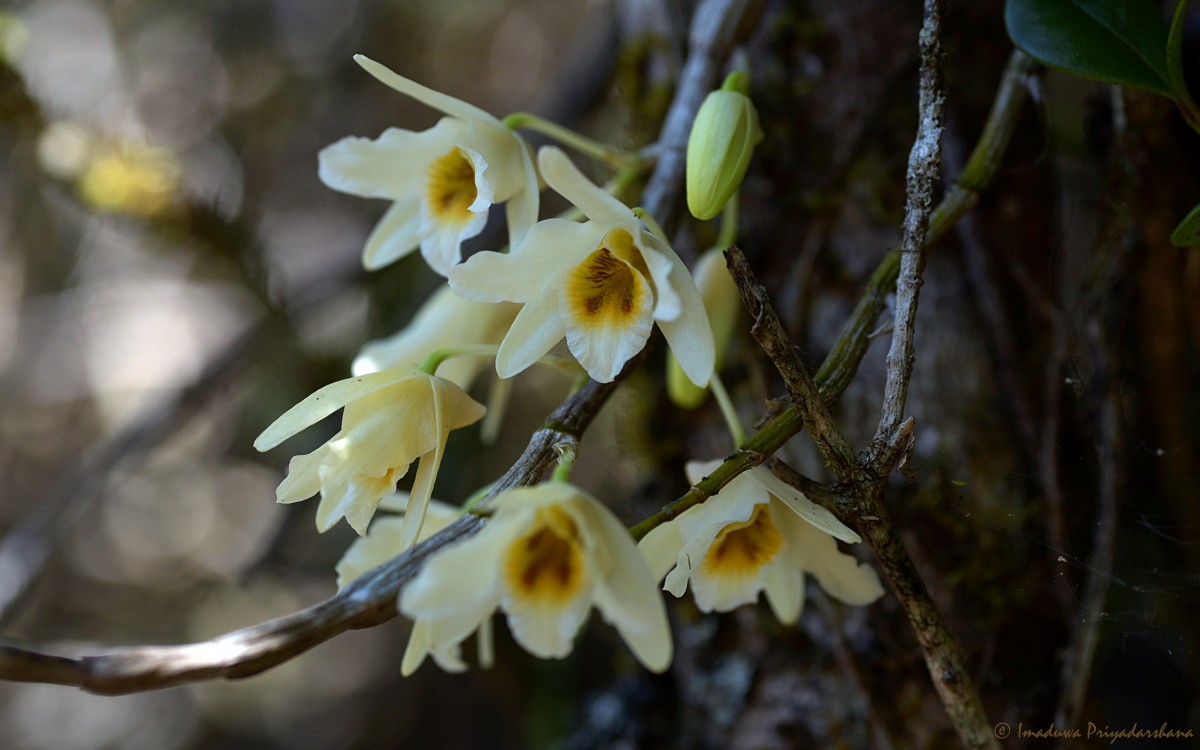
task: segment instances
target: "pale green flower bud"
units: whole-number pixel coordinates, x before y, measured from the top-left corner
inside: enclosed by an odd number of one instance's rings
[[[727,267],[722,248],[714,247],[701,255],[694,268],[693,274],[706,310],[708,321],[713,334],[716,360],[714,371],[720,367],[734,333],[742,305],[737,287]],[[708,389],[693,384],[684,373],[673,353],[668,352],[667,365],[667,387],[669,397],[676,406],[686,409],[694,409],[700,406],[707,397]]]
[[[749,80],[744,73],[736,72],[728,76],[720,90],[710,92],[698,111],[688,142],[686,169],[687,202],[690,211],[696,218],[707,220],[716,216],[738,188],[745,174],[755,145],[761,138],[756,110],[747,94]]]

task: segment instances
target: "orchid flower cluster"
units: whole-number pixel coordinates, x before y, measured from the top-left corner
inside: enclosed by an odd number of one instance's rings
[[[671,349],[672,393],[695,406],[714,378],[718,352],[714,328],[728,341],[734,316],[728,272],[706,259],[701,288],[656,226],[584,176],[565,153],[553,145],[534,152],[515,129],[477,107],[417,84],[360,55],[356,62],[383,84],[446,115],[423,133],[390,128],[375,139],[345,138],[320,152],[319,175],[333,189],[392,202],[366,242],[362,260],[367,269],[383,268],[418,249],[431,269],[447,279],[399,334],[367,345],[353,363],[352,377],[323,387],[282,415],[259,436],[254,447],[265,451],[341,409],[341,429],[317,450],[293,458],[276,496],[284,504],[321,496],[315,520],[321,532],[343,519],[361,535],[337,567],[340,587],[432,535],[465,511],[431,499],[450,431],[481,421],[488,409],[467,393],[491,354],[501,383],[534,365],[567,361],[549,354],[564,338],[573,362],[594,380],[610,383],[643,348],[656,325]],[[568,481],[569,461],[548,483],[505,491],[492,498],[485,527],[474,536],[438,550],[398,596],[398,610],[415,622],[401,670],[411,674],[428,656],[448,672],[465,669],[460,643],[476,632],[481,664],[492,662],[492,613],[503,610],[514,639],[537,657],[564,658],[593,605],[613,625],[645,668],[663,672],[671,662],[673,643],[659,586],[679,597],[690,587],[700,610],[722,612],[756,601],[762,591],[780,622],[794,623],[802,612],[806,572],[831,595],[849,604],[866,605],[884,594],[874,570],[839,550],[835,539],[857,544],[859,535],[764,468],[750,469],[710,499],[649,532],[639,543],[604,503]],[[704,194],[705,212],[715,216],[740,181],[758,123],[742,91],[732,118],[703,114],[718,123],[706,142],[737,141],[733,182],[725,169],[690,154],[721,183]],[[463,261],[462,242],[481,233],[492,207],[505,204],[509,250],[482,251]],[[542,184],[574,205],[585,219],[538,218]],[[688,481],[694,482],[720,462],[688,464]],[[395,488],[416,462],[411,493],[398,495]]]

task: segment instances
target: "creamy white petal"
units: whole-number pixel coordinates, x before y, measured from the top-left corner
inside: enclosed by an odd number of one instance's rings
[[[597,606],[606,621],[614,626],[642,664],[654,672],[663,672],[669,666],[673,653],[671,635],[664,605],[656,584],[658,578],[647,565],[624,525],[608,509],[592,498],[582,495],[563,507],[578,517],[578,525],[590,538],[591,553],[598,574],[593,595]]]
[[[398,199],[387,211],[368,237],[363,254],[363,265],[366,270],[377,270],[409,254],[419,246],[420,212],[420,200],[415,195]]]
[[[473,149],[484,155],[493,168],[488,174],[491,184],[490,190],[494,190],[494,202],[498,203],[509,199],[526,188],[525,172],[532,169],[528,148],[519,135],[501,124],[496,124],[474,119],[466,122],[460,137],[465,148]]]
[[[497,119],[482,109],[445,94],[436,91],[397,74],[381,64],[363,55],[359,54],[354,56],[355,61],[375,78],[394,90],[411,97],[433,108],[452,116],[464,119],[477,118],[504,127]]]
[[[520,159],[522,184],[519,190],[507,198],[506,209],[510,249],[518,247],[524,240],[528,232],[537,222],[540,200],[538,178],[527,149],[522,142]]]
[[[480,666],[486,669],[490,669],[494,663],[494,644],[493,625],[491,617],[487,617],[480,625],[477,631],[477,645],[478,659]]]
[[[765,568],[748,577],[737,577],[722,575],[707,575],[699,565],[691,574],[691,588],[697,607],[704,612],[726,612],[741,606],[754,603],[765,586]]]
[[[352,371],[356,376],[403,365],[420,365],[430,353],[442,347],[469,344],[499,344],[520,309],[518,305],[511,303],[485,303],[464,299],[447,286],[443,286],[428,298],[406,327],[392,337],[371,342],[364,346],[354,361]],[[437,375],[468,389],[480,371],[490,365],[490,358],[466,356],[449,359],[438,368]]]
[[[557,283],[568,269],[580,262],[596,249],[604,235],[604,228],[592,222],[582,224],[561,219],[548,219],[533,226],[527,233],[523,242],[507,254],[487,251],[478,253],[454,268],[450,275],[450,285],[459,294],[469,299],[490,302],[506,301],[527,303],[539,299],[547,287]]]
[[[715,353],[712,332],[702,299],[693,279],[682,262],[672,251],[663,256],[671,262],[670,286],[679,296],[680,314],[672,320],[659,320],[658,325],[685,374],[697,386],[706,386],[711,378],[715,362]]]
[[[365,397],[413,376],[417,371],[415,367],[402,367],[382,372],[350,378],[330,384],[318,390],[280,416],[255,439],[254,446],[259,451],[269,450],[293,435],[318,422],[349,403]]]
[[[492,518],[480,532],[469,538],[448,547],[431,557],[418,574],[404,589],[399,598],[399,608],[402,613],[415,620],[441,620],[478,612],[485,609],[490,613],[499,601],[499,561],[504,550],[520,531],[521,517],[505,520],[498,516]]]
[[[437,431],[437,437],[433,450],[421,456],[404,521],[404,530],[401,542],[405,550],[416,542],[425,518],[426,509],[431,497],[450,429],[445,408],[450,405],[442,403],[448,388],[458,388],[449,382],[435,378],[432,382],[433,418]]]
[[[544,146],[538,150],[538,162],[541,173],[548,185],[578,208],[590,219],[610,228],[623,227],[635,237],[638,230],[638,222],[628,207],[593,183],[579,170],[562,150],[553,146]]]
[[[849,543],[861,542],[860,536],[836,519],[830,511],[814,503],[799,491],[776,477],[768,468],[760,466],[747,471],[745,475],[761,485],[772,495],[779,499],[797,515],[825,533]]]
[[[420,621],[414,623],[401,665],[401,674],[406,677],[415,672],[427,655],[432,655],[440,668],[450,673],[460,673],[466,671],[467,666],[461,657],[461,647],[457,644],[447,647],[441,647],[434,651],[434,634],[447,630],[444,623]]]
[[[337,584],[339,590],[368,571],[392,559],[402,551],[400,543],[403,519],[398,517],[379,519],[371,526],[367,535],[354,541],[336,564]]]
[[[675,289],[677,280],[671,276],[682,263],[674,251],[665,241],[648,231],[643,231],[634,236],[639,237],[639,248],[655,286],[656,292],[656,303],[654,313],[655,320],[660,322],[675,320],[682,310],[679,296]],[[689,273],[686,278],[691,282],[692,278]]]
[[[802,612],[805,598],[804,585],[804,571],[788,565],[785,558],[771,564],[765,572],[765,592],[767,600],[779,622],[788,626],[797,622]]]
[[[511,377],[525,370],[549,351],[565,334],[562,321],[559,315],[557,294],[549,290],[539,301],[526,304],[516,318],[500,346],[496,360],[496,369],[501,378]]]
[[[461,242],[479,234],[486,224],[487,216],[486,211],[479,213],[472,213],[468,219],[462,222],[440,221],[430,214],[427,203],[422,202],[420,210],[421,214],[419,233],[421,237],[420,250],[422,255],[433,270],[444,277],[448,277],[452,269],[461,262]]]
[[[501,605],[507,614],[507,620],[514,639],[529,652],[542,658],[562,658],[570,653],[576,633],[590,612],[592,599],[591,592],[594,581],[588,580],[575,596],[563,602],[531,601],[508,595],[507,589],[502,589]],[[585,569],[585,576],[591,573]]]
[[[638,547],[646,561],[649,569],[656,581],[661,581],[671,569],[675,567],[678,555],[684,544],[676,524],[668,522],[655,527],[638,542]]]
[[[460,121],[444,118],[431,129],[419,133],[390,127],[374,140],[361,137],[347,137],[320,150],[318,175],[325,184],[336,190],[364,197],[398,200],[420,194],[424,190],[427,168],[434,158],[454,148],[461,125]]]
[[[489,164],[481,152],[465,146],[459,146],[467,156],[472,166],[476,193],[475,201],[468,207],[469,211],[476,213],[484,212],[495,202],[493,185],[488,174]]]
[[[379,497],[394,489],[394,483],[365,486],[362,481],[346,481],[336,482],[322,477],[322,494],[316,512],[316,525],[319,532],[323,533],[331,528],[344,517],[360,536],[365,534],[367,524],[376,507]]]
[[[321,488],[319,473],[319,467],[328,452],[327,445],[322,445],[309,454],[294,456],[290,461],[287,475],[277,488],[277,503],[291,503],[307,499],[318,493]]]
[[[869,564],[861,563],[853,556],[840,551],[833,537],[793,517],[788,554],[794,565],[798,564],[813,574],[817,581],[828,594],[848,604],[859,606],[870,604],[886,593],[876,572]]]

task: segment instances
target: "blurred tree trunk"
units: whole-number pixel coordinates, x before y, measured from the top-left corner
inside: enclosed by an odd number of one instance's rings
[[[1025,727],[1147,724],[1189,727],[1186,674],[1195,672],[1195,632],[1177,606],[1195,595],[1196,554],[1173,535],[1197,529],[1194,498],[1198,311],[1197,255],[1170,246],[1166,235],[1200,195],[1195,166],[1197,140],[1165,100],[1052,73],[1028,109],[996,182],[974,211],[932,251],[920,300],[916,361],[907,412],[917,418],[916,443],[904,477],[895,477],[889,501],[906,545],[965,654],[992,721]],[[877,262],[899,243],[906,161],[916,125],[916,44],[920,4],[816,1],[770,3],[745,51],[765,135],[743,187],[740,242],[813,368],[828,353]],[[808,607],[798,628],[779,627],[764,605],[719,618],[679,605],[673,724],[648,731],[655,746],[731,748],[957,746],[909,625],[893,596],[864,612],[832,603],[810,582]],[[949,92],[946,171],[951,180],[977,138],[1011,49],[997,2],[950,4],[945,42]],[[857,449],[865,448],[879,418],[888,335],[877,336],[835,413]],[[747,401],[783,393],[749,338],[726,378]],[[806,436],[796,437],[784,456],[807,475],[829,479]],[[716,440],[695,432],[672,462],[708,457]],[[1136,660],[1161,663],[1163,678],[1149,685]],[[714,238],[685,232],[678,245],[702,249]],[[1159,563],[1187,574],[1157,578],[1146,572]]]

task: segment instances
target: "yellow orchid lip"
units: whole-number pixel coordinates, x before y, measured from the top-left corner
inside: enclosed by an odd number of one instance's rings
[[[639,310],[646,305],[645,295],[633,275],[637,272],[625,262],[617,258],[604,246],[593,252],[569,273],[565,286],[565,292],[573,319],[581,325],[591,328],[627,325],[637,319]]]
[[[478,196],[475,169],[467,154],[460,148],[456,147],[447,153],[433,161],[429,168],[426,189],[426,195],[431,214],[439,221],[450,223],[465,223],[471,216],[470,208],[475,202]]]
[[[585,582],[583,553],[581,548],[579,531],[573,520],[558,508],[546,508],[538,513],[538,524],[528,533],[515,540],[508,548],[504,561],[506,581],[512,594],[517,598],[529,603],[564,604],[579,595]]]
[[[784,539],[764,505],[756,505],[750,520],[731,524],[720,531],[699,567],[706,575],[739,578],[752,576],[776,558],[784,547]]]

